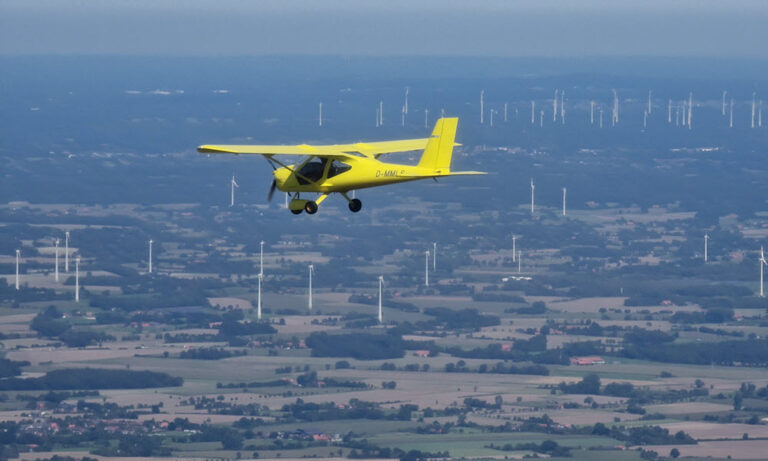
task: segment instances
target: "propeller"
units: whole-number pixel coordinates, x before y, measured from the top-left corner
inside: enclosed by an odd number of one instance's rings
[[[267,198],[269,203],[272,199],[277,186],[276,181],[274,178],[273,180],[269,190]],[[273,169],[274,172],[277,168],[274,162],[269,156],[265,156],[264,158],[265,158]]]

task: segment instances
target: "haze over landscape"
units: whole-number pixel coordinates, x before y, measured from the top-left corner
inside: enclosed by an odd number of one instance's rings
[[[146,2],[7,2],[0,7],[0,459],[63,461],[97,459],[484,459],[542,457],[592,460],[687,459],[765,459],[768,446],[768,308],[763,280],[768,262],[760,251],[768,244],[768,104],[765,7],[763,2],[509,2]],[[440,116],[459,118],[451,170],[488,171],[488,176],[441,178],[356,191],[363,209],[353,214],[338,193],[321,204],[316,214],[290,214],[282,191],[267,201],[274,167],[257,155],[203,155],[195,151],[202,144],[333,144],[427,138]],[[382,161],[417,164],[421,150],[382,156]]]

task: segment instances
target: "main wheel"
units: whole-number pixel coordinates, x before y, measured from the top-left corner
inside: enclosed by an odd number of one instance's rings
[[[294,214],[296,215],[301,214],[303,210],[299,209],[297,210],[291,209],[290,211]]]
[[[318,209],[318,205],[313,201],[308,201],[305,205],[305,211],[309,214],[314,214],[316,213]]]
[[[354,199],[350,200],[348,205],[350,210],[351,211],[356,213],[357,212],[361,210],[362,206],[362,202],[358,199]]]

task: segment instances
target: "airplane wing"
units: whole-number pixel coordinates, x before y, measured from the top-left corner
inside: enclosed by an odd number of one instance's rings
[[[325,145],[310,145],[306,144],[296,145],[202,145],[197,148],[199,153],[233,154],[287,155],[311,155],[321,157],[355,157],[354,153],[358,153],[363,156],[374,158],[383,154],[423,150],[426,146],[429,138],[403,140],[347,144]]]

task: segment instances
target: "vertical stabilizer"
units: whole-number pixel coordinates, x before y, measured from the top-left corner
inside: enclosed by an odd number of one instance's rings
[[[436,123],[434,129],[420,160],[417,167],[433,170],[444,174],[449,172],[457,127],[458,118],[439,118]]]

